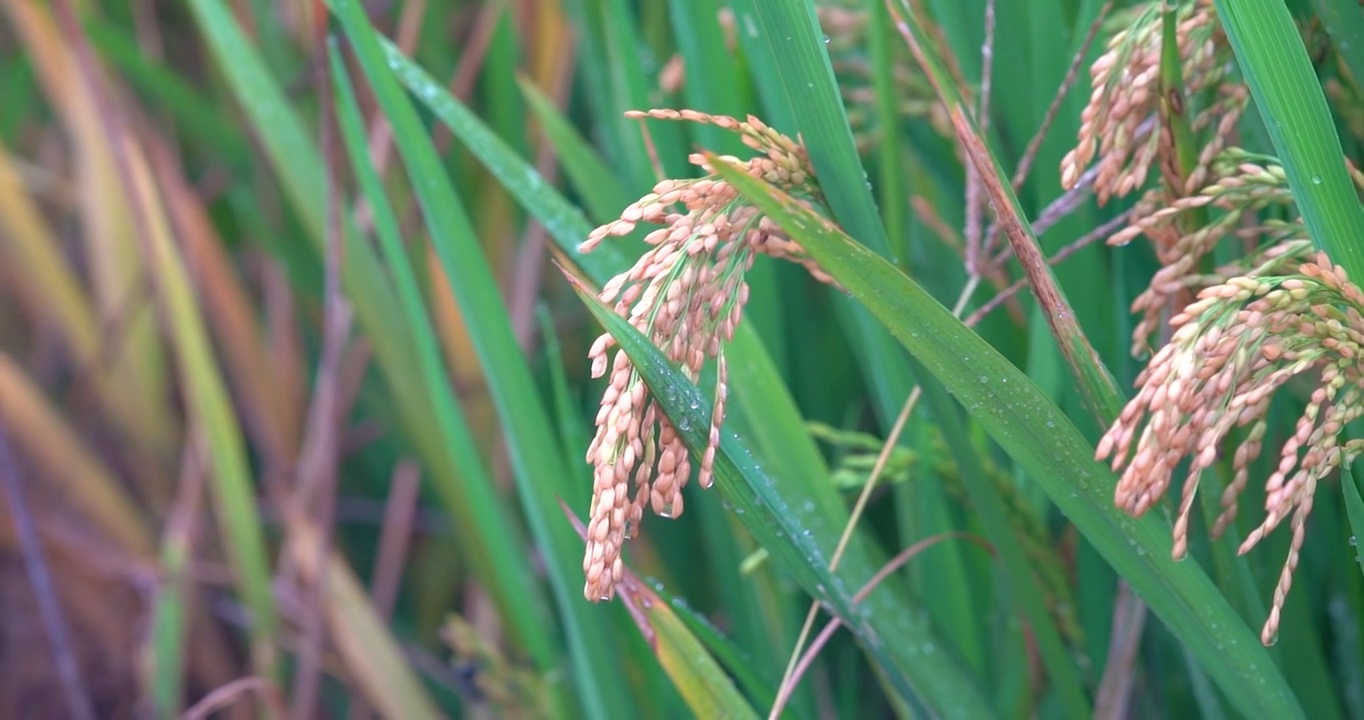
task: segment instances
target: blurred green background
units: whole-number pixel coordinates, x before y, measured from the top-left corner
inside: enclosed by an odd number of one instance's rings
[[[1289,540],[1285,529],[1238,557],[1238,540],[1258,524],[1273,452],[1258,462],[1233,539],[1211,543],[1197,511],[1190,562],[1170,561],[1169,503],[1136,522],[1112,506],[1113,475],[1091,456],[1147,358],[1131,356],[1132,303],[1161,264],[1147,241],[1106,247],[1137,195],[1099,204],[1085,186],[1061,188],[1062,157],[1076,145],[1093,63],[1117,32],[1162,14],[1162,4],[1084,0],[336,0],[0,1],[0,601],[0,717],[81,717],[729,717],[792,717],[1364,717],[1364,580],[1338,479],[1320,488],[1276,645],[1257,640]],[[728,352],[730,400],[714,490],[689,485],[681,518],[648,518],[626,551],[630,590],[610,603],[584,600],[581,536],[593,485],[585,454],[605,382],[590,379],[587,350],[603,323],[563,274],[598,288],[644,252],[645,227],[584,256],[576,245],[664,178],[696,177],[689,152],[752,155],[736,136],[714,126],[625,118],[648,108],[684,108],[761,120],[805,144],[837,232],[808,239],[843,290],[816,282],[799,266],[760,257],[748,276],[752,299]],[[1248,82],[1255,101],[1222,143],[1281,158],[1317,246],[1357,253],[1358,199],[1343,170],[1321,198],[1302,196],[1300,153],[1364,160],[1364,12],[1352,0],[1227,0],[1238,12],[1214,38],[1228,83]],[[623,342],[694,448],[704,446],[714,372],[695,387],[636,339]],[[1018,221],[1069,303],[1061,315],[1034,300],[1006,235],[988,229],[998,214]],[[1275,405],[1267,446],[1288,436],[1311,388],[1294,387]],[[1208,510],[1232,472],[1225,461],[1206,473]],[[1021,168],[1014,197],[985,191],[977,167],[1006,183]],[[842,622],[790,676],[794,661],[834,616]],[[1247,255],[1255,239],[1219,245],[1218,264]],[[1255,212],[1279,220],[1299,217],[1282,203]],[[896,570],[864,596],[866,583],[890,561]],[[1170,12],[1208,12],[1214,3],[1184,1]],[[957,116],[982,143],[970,156]],[[1322,107],[1282,99],[1301,90]],[[829,567],[852,517],[847,550]]]

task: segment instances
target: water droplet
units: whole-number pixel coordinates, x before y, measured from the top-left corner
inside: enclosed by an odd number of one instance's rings
[[[1318,175],[1312,175],[1312,183],[1318,185],[1322,183],[1322,178]]]
[[[829,36],[825,35],[824,37],[823,35],[823,40],[824,44],[829,45],[831,41],[831,39]]]
[[[807,513],[813,512],[815,509],[815,503],[811,500],[806,500],[803,504],[803,510]]]
[[[1358,546],[1358,540],[1357,536],[1352,535],[1348,541],[1350,546]]]

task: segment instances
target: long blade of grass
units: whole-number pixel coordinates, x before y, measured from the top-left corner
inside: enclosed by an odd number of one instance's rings
[[[560,156],[560,165],[581,197],[586,210],[596,222],[604,223],[613,220],[623,206],[618,203],[617,198],[628,197],[628,191],[606,163],[591,147],[572,125],[554,106],[552,100],[527,80],[521,78],[520,85],[523,96],[536,119],[540,123],[547,138]]]
[[[323,589],[324,600],[321,604],[330,629],[330,634],[351,671],[350,677],[362,687],[368,700],[387,717],[420,720],[434,720],[442,717],[373,606],[367,594],[347,564],[334,552],[320,552],[323,539],[316,526],[300,514],[290,512],[290,554],[308,580]]]
[[[157,278],[155,285],[167,317],[178,366],[189,402],[189,409],[205,432],[212,479],[211,487],[218,521],[222,529],[224,549],[234,569],[244,599],[251,612],[250,632],[253,639],[253,664],[259,674],[270,679],[277,670],[276,639],[278,632],[263,530],[256,504],[242,431],[235,418],[227,389],[217,362],[180,252],[171,238],[168,222],[152,185],[150,170],[130,138],[124,138],[132,194],[149,233],[146,239],[147,262]]]
[[[490,486],[464,474],[436,429],[429,393],[421,384],[422,372],[417,364],[414,334],[430,330],[393,321],[405,316],[375,252],[349,221],[346,228],[343,284],[365,334],[370,338],[401,423],[432,472],[430,476],[441,499],[455,521],[455,529],[476,573],[507,612],[502,615],[514,635],[543,669],[555,663],[555,653],[529,569],[520,561],[526,557],[525,546],[506,518],[507,513]],[[325,181],[320,158],[301,121],[289,105],[278,83],[269,75],[260,56],[220,0],[193,0],[190,10],[238,102],[246,112],[287,195],[315,249],[323,242]]]
[[[733,433],[722,429],[720,447],[715,460],[715,486],[757,540],[800,586],[851,627],[869,654],[889,673],[891,684],[908,700],[922,700],[930,712],[946,717],[990,717],[995,715],[946,649],[932,637],[928,619],[920,610],[903,604],[886,588],[878,589],[859,605],[853,602],[852,595],[871,577],[854,541],[836,573],[829,572],[829,561],[846,521],[846,513],[810,506],[806,497],[795,496],[757,463]],[[661,352],[623,318],[611,311],[579,283],[574,288],[595,318],[611,333],[649,386],[656,401],[695,455],[703,452],[708,442],[710,403],[695,386],[670,365]]]
[[[1352,82],[1357,89],[1364,87],[1364,52],[1360,52],[1360,48],[1364,46],[1364,14],[1360,14],[1358,3],[1350,0],[1314,0],[1313,4],[1320,15],[1322,25],[1330,35],[1337,51],[1344,61]]]
[[[983,471],[978,452],[966,442],[967,436],[957,409],[941,385],[934,381],[923,384],[936,422],[941,427],[950,451],[956,460],[960,476],[986,536],[999,555],[1006,591],[1020,607],[1032,630],[1045,668],[1069,717],[1087,717],[1093,714],[1074,660],[1046,606],[1034,569],[1023,552],[1023,540],[1014,530],[1002,499]]]
[[[1009,179],[982,135],[976,122],[964,104],[961,95],[944,68],[938,54],[913,14],[896,18],[901,32],[927,74],[948,111],[959,141],[976,168],[985,191],[996,211],[998,221],[1029,278],[1032,289],[1042,308],[1048,326],[1079,385],[1082,396],[1099,423],[1106,425],[1116,419],[1123,406],[1122,393],[1078,323],[1076,315],[1045,257]]]
[[[450,449],[463,474],[478,487],[491,487],[492,481],[479,458],[479,451],[459,403],[444,377],[445,371],[430,315],[423,301],[416,273],[401,242],[397,220],[376,172],[369,164],[358,103],[345,66],[336,48],[331,46],[330,55],[337,89],[338,119],[351,164],[373,212],[380,248],[392,274],[407,323],[421,331],[414,334],[418,352],[417,360],[428,387],[432,389],[434,418],[441,436]],[[591,626],[588,618],[576,618],[585,626]]]
[[[1044,488],[1050,498],[1200,660],[1224,691],[1247,713],[1301,718],[1304,714],[1267,653],[1200,568],[1168,561],[1172,546],[1168,524],[1151,515],[1133,520],[1111,503],[1112,473],[1093,459],[1093,449],[1066,416],[1040,393],[1032,381],[910,279],[816,214],[775,189],[741,171],[720,167],[720,173],[754,204],[785,228],[824,268],[873,313],[917,359],[944,384],[1026,473]]]
[[[263,530],[256,504],[245,445],[179,250],[172,236],[169,221],[145,156],[129,125],[98,84],[92,51],[77,22],[74,9],[68,2],[55,6],[64,37],[74,52],[78,75],[94,107],[98,109],[116,173],[130,200],[129,214],[137,232],[142,261],[149,270],[157,298],[165,314],[189,411],[206,434],[212,472],[214,505],[223,538],[222,545],[232,567],[239,592],[251,614],[249,628],[253,669],[266,681],[277,680],[278,629]]]
[[[66,498],[111,542],[134,557],[149,558],[154,554],[154,541],[146,527],[146,517],[128,491],[101,457],[81,439],[77,431],[43,393],[36,383],[8,353],[0,352],[0,421],[6,424],[13,442],[37,468],[41,469],[50,488]]]
[[[358,3],[339,0],[333,6],[371,86],[394,130],[394,137],[418,195],[435,249],[452,287],[498,412],[514,471],[519,500],[540,550],[546,555],[546,570],[564,627],[576,658],[593,657],[592,645],[599,640],[586,622],[585,608],[575,588],[581,557],[570,526],[559,521],[555,500],[540,488],[561,473],[566,459],[512,330],[509,317],[470,222],[416,113],[387,66],[375,34]],[[606,675],[604,666],[578,662],[573,668],[589,717],[614,716],[612,703],[617,702],[614,679]]]
[[[203,465],[202,434],[191,431],[186,446],[175,501],[164,528],[159,559],[162,576],[151,610],[151,627],[152,669],[147,683],[155,717],[162,720],[178,717],[183,710],[184,688],[186,683],[185,656],[188,618],[191,614],[191,566],[194,556],[195,527],[202,512],[202,498],[206,469]]]
[[[759,479],[752,480],[768,494],[779,493],[782,507],[814,507],[803,519],[781,515],[775,520],[765,520],[766,512],[740,515],[745,526],[758,537],[774,537],[765,522],[787,523],[780,536],[781,548],[792,555],[787,562],[825,564],[804,570],[818,577],[807,586],[832,587],[830,577],[869,578],[878,563],[859,538],[852,543],[838,576],[828,576],[827,560],[847,519],[845,506],[828,481],[822,458],[807,433],[800,429],[799,414],[751,328],[741,324],[727,353],[734,406],[754,420],[744,426],[746,436],[755,436],[754,446],[766,448],[761,458],[770,469],[768,477],[782,477],[781,485]],[[628,261],[615,245],[602,245],[587,256],[576,249],[591,229],[580,212],[544,183],[536,173],[426,73],[385,40],[386,59],[401,81],[437,115],[550,232],[566,257],[600,283],[628,267]],[[880,637],[902,637],[889,648],[870,648],[881,665],[914,674],[916,683],[941,713],[950,714],[963,709],[990,714],[954,660],[943,660],[944,645],[919,623],[927,618],[885,590],[871,596],[881,609],[871,611],[872,623],[890,623],[892,617],[914,617],[912,632],[902,623]],[[796,539],[823,548],[819,556],[792,549],[790,543]],[[742,450],[744,464],[755,466],[752,451]],[[928,662],[918,649],[929,648],[928,656],[940,662]],[[709,422],[690,419],[699,429]],[[851,583],[839,579],[839,586],[850,587]]]
[[[757,713],[739,693],[733,682],[697,638],[673,611],[671,606],[645,584],[640,582],[634,597],[653,636],[653,645],[658,660],[698,718],[758,718]]]
[[[757,718],[757,714],[736,688],[734,680],[728,676],[692,631],[695,623],[686,621],[675,610],[673,603],[627,568],[621,590],[622,603],[628,607],[637,627],[677,689],[698,718]],[[586,540],[586,528],[561,501],[561,507],[581,539]],[[686,611],[685,605],[677,604],[678,610]]]
[[[759,70],[770,70],[776,82],[762,84],[777,117],[772,125],[781,129],[784,124],[793,124],[809,152],[810,159],[835,217],[869,247],[883,256],[898,250],[890,248],[867,176],[861,163],[812,2],[808,0],[766,2],[759,0],[735,0],[732,4],[742,43]],[[863,309],[839,296],[835,301],[854,342],[861,346],[857,358],[873,391],[873,403],[883,425],[890,428],[913,384],[901,351]],[[889,255],[898,264],[904,259]]]
[[[1314,72],[1301,36],[1286,5],[1279,0],[1216,0],[1218,14],[1289,181],[1296,205],[1315,243],[1357,281],[1364,280],[1364,212],[1346,168],[1342,147],[1320,84]]]

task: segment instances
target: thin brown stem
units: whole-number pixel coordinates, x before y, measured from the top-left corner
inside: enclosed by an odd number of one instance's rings
[[[978,277],[986,273],[981,259],[989,256],[989,246],[985,241],[983,233],[984,214],[982,185],[978,169],[963,155],[966,170],[965,227],[964,232],[966,251],[966,270],[971,276]],[[982,47],[982,69],[980,94],[975,111],[976,122],[982,133],[986,132],[989,125],[990,95],[992,83],[994,34],[995,30],[995,0],[987,0],[985,11],[985,37]]]
[[[1040,148],[1059,113],[1061,105],[1075,83],[1084,60],[1087,56],[1097,35],[1113,5],[1113,0],[1108,0],[1100,9],[1090,26],[1081,47],[1073,57],[1061,84],[1053,97],[1045,114],[1042,124],[1029,142],[1011,179],[1014,189],[1018,190],[1026,179],[1039,153]]]
[[[413,461],[404,460],[395,467],[391,477],[389,497],[385,507],[370,592],[371,601],[377,616],[386,620],[390,617],[396,600],[413,532],[420,490],[421,467]],[[354,720],[373,716],[373,712],[362,692],[353,689],[348,717]]]
[[[1133,592],[1126,582],[1120,581],[1114,609],[1108,657],[1104,674],[1098,689],[1094,710],[1095,720],[1120,720],[1126,717],[1136,675],[1134,667],[1146,618],[1148,614],[1147,607]]]
[[[517,251],[508,284],[508,307],[515,336],[522,350],[529,352],[536,335],[534,317],[537,292],[542,280],[546,257],[547,231],[542,224],[532,221],[526,233],[524,242]],[[563,105],[572,84],[573,72],[576,65],[573,58],[575,48],[570,33],[565,41],[564,54],[550,89],[550,97],[559,105]],[[544,138],[536,154],[536,170],[548,185],[556,181],[558,167],[554,148],[548,138]]]
[[[1131,219],[1131,211],[1128,210],[1082,237],[1062,248],[1047,261],[1049,265],[1055,266],[1080,250],[1112,234],[1125,225]],[[992,298],[970,315],[964,323],[969,327],[975,325],[985,317],[1029,285],[1029,279],[1024,276]]]
[[[904,427],[922,393],[921,386],[916,385],[909,394],[880,451],[867,480],[856,502],[830,561],[829,571],[833,572],[837,567],[856,526],[868,503],[873,489],[888,460],[892,450],[897,444]],[[820,605],[816,602],[811,605],[779,687],[778,702],[769,715],[769,720],[776,720],[780,706],[784,704],[783,695],[789,697],[802,647],[813,626]],[[953,314],[959,316],[979,283],[979,276],[972,275],[959,295]]]
[[[309,418],[307,436],[300,450],[297,484],[292,500],[299,513],[313,512],[319,539],[314,566],[318,569],[310,586],[302,593],[304,602],[311,606],[304,616],[303,644],[291,704],[294,717],[313,717],[321,680],[321,653],[325,629],[327,572],[332,538],[341,415],[341,400],[344,381],[343,362],[352,322],[352,312],[342,293],[341,280],[344,259],[341,236],[343,201],[338,182],[340,162],[335,113],[322,113],[320,131],[327,182],[327,219],[324,261],[324,294],[322,344]],[[327,51],[320,36],[315,48],[317,59],[315,84],[323,107],[332,107],[329,64],[321,61]]]
[[[987,541],[978,536],[963,532],[950,532],[931,536],[918,541],[899,553],[882,567],[853,597],[854,602],[859,602],[888,577],[926,549],[946,540],[955,539],[967,540],[983,547],[993,555],[994,551]],[[842,620],[834,616],[795,663],[789,680],[783,683],[768,717],[773,720],[779,716],[801,678],[834,633],[842,624]]]
[[[1045,114],[1041,125],[1030,140],[1011,178],[1011,184],[1015,192],[1022,187],[1040,151],[1041,146],[1060,111],[1061,105],[1075,83],[1084,60],[1087,56],[1097,35],[1113,4],[1112,0],[1108,0],[1101,8],[1091,24],[1081,47],[1073,57],[1061,84],[1053,97]],[[987,252],[992,250],[997,243],[1000,229],[998,223],[993,223],[990,228],[985,241]],[[1092,186],[1093,177],[1089,181]],[[1039,235],[1043,231],[1037,230]]]
[[[185,712],[181,720],[207,720],[216,712],[232,705],[241,696],[251,693],[258,694],[263,705],[271,709],[278,718],[286,715],[283,701],[279,694],[278,689],[273,683],[258,677],[245,677],[233,681],[214,690]]]

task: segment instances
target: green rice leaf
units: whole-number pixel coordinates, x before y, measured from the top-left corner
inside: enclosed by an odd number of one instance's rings
[[[1247,714],[1302,718],[1303,712],[1262,646],[1199,567],[1170,561],[1172,545],[1168,523],[1150,515],[1134,520],[1112,505],[1113,474],[1093,459],[1093,450],[1069,419],[1037,389],[1031,380],[905,275],[817,215],[774,188],[740,170],[723,166],[716,169],[746,197],[781,225],[829,273],[874,314],[929,372],[933,373],[1027,474],[1046,490],[1047,495],[1201,661],[1219,686]]]

